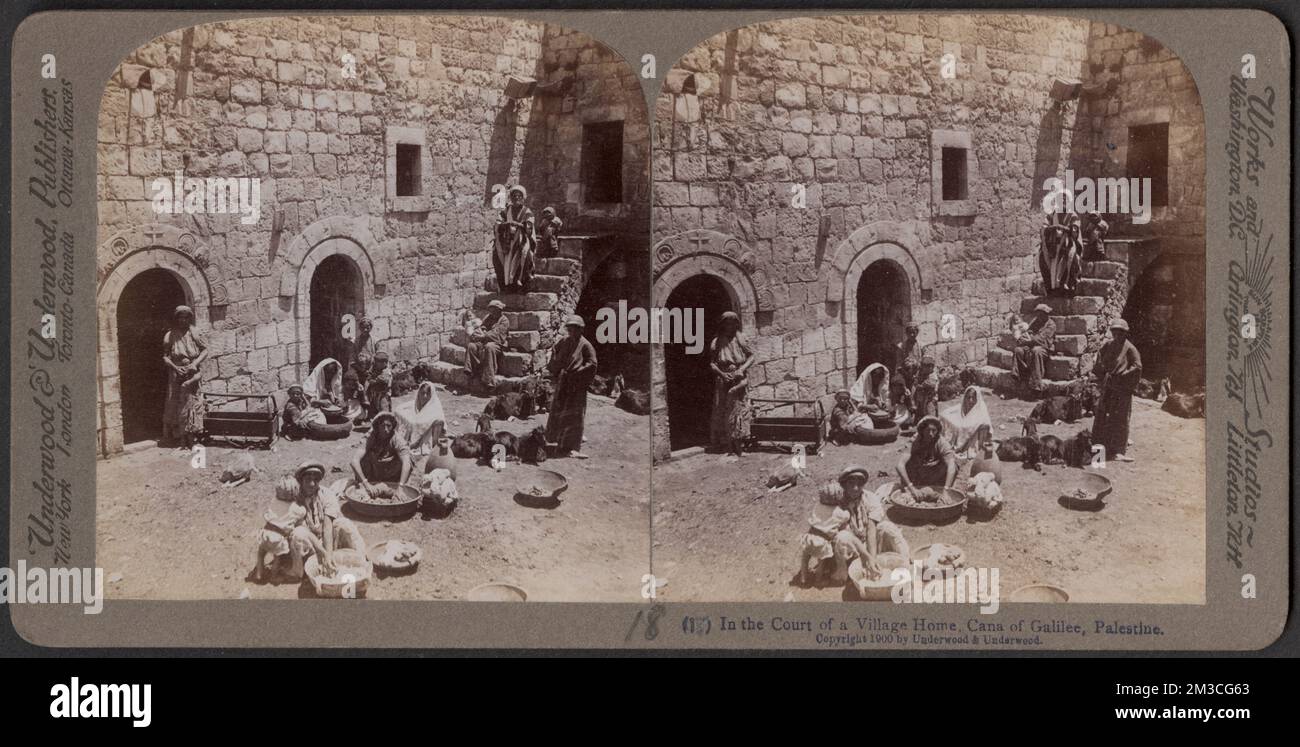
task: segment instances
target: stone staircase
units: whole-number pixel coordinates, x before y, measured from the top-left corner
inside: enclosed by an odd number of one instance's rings
[[[509,319],[508,349],[504,354],[493,393],[516,390],[524,378],[535,372],[544,370],[552,344],[556,341],[565,315],[571,312],[575,305],[581,282],[580,261],[567,257],[537,259],[530,292],[522,294],[499,293],[494,275],[489,276],[484,285],[484,290],[476,295],[473,307],[475,315],[481,319],[486,316],[490,301],[501,300],[506,306],[505,316]],[[464,328],[453,330],[450,342],[440,348],[438,361],[431,364],[433,380],[441,385],[469,389],[469,376],[465,369],[467,336]]]
[[[1056,326],[1055,350],[1045,366],[1043,385],[1047,395],[1063,394],[1072,381],[1090,370],[1097,351],[1104,341],[1109,320],[1121,314],[1127,293],[1128,249],[1130,241],[1106,241],[1106,260],[1084,263],[1075,296],[1050,296],[1036,295],[1023,299],[1020,310],[1021,317],[1027,319],[1038,304],[1046,304],[1052,308],[1052,319]],[[1012,372],[1014,360],[1014,341],[1010,331],[1004,331],[998,338],[997,346],[989,350],[986,364],[975,369],[977,384],[1000,391],[1018,392],[1018,384]],[[1036,281],[1034,290],[1041,291],[1041,281]]]

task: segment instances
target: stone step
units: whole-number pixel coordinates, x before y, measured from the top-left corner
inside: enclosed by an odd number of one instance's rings
[[[560,293],[567,278],[562,276],[535,274],[532,279],[530,286],[530,292]],[[498,289],[495,276],[489,276],[484,282],[484,290],[495,293]]]
[[[1098,320],[1097,315],[1069,315],[1065,316],[1053,316],[1049,318],[1055,323],[1058,336],[1063,334],[1080,335],[1085,335],[1090,332],[1096,327]]]
[[[579,261],[575,259],[560,257],[550,257],[552,258],[537,259],[534,264],[535,272],[539,274],[566,277],[579,266]]]
[[[1000,392],[1017,392],[1020,384],[1011,372],[991,365],[986,365],[973,368],[975,383],[979,386],[988,388]],[[1052,396],[1068,394],[1071,381],[1067,380],[1056,381],[1049,379],[1043,379],[1041,383],[1044,389],[1044,396]]]
[[[533,331],[545,329],[550,324],[551,311],[507,311],[503,313],[508,320],[512,332],[521,331]],[[488,309],[475,309],[476,316],[481,319],[485,317]]]
[[[1025,298],[1022,302],[1021,310],[1022,314],[1030,314],[1038,304],[1047,304],[1056,315],[1094,315],[1100,312],[1104,305],[1104,298],[1099,296],[1085,296],[1077,295],[1072,297],[1066,296],[1033,296]]]
[[[1055,352],[1062,355],[1075,356],[1082,354],[1086,350],[1087,336],[1083,334],[1056,334],[1055,339]],[[1003,332],[998,339],[998,347],[1010,351],[1015,349],[1015,341],[1010,332]]]
[[[558,299],[558,295],[554,293],[534,292],[522,294],[506,294],[491,292],[484,292],[476,295],[474,302],[474,308],[486,309],[491,301],[500,300],[505,304],[507,311],[548,311],[556,306]]]
[[[431,379],[437,384],[462,390],[469,390],[469,375],[462,366],[444,361],[437,361],[429,364]],[[498,394],[518,390],[528,377],[516,376],[502,376],[498,375],[491,394]]]
[[[1087,262],[1083,264],[1081,278],[1090,278],[1105,279],[1109,280],[1117,278],[1121,270],[1126,267],[1126,263],[1115,261],[1103,260],[1105,261]]]
[[[499,373],[505,376],[523,376],[529,372],[533,359],[530,353],[511,351],[506,351],[503,355]],[[439,357],[441,361],[457,365],[464,366],[466,359],[466,350],[462,345],[448,344],[441,347]]]
[[[1069,380],[1075,378],[1079,367],[1079,361],[1077,357],[1073,356],[1053,355],[1048,358],[1045,367],[1046,378],[1053,380]],[[989,350],[987,359],[989,364],[1008,371],[1012,370],[1014,361],[1014,355],[1011,351],[1000,348],[994,348]]]
[[[1109,279],[1080,277],[1077,282],[1077,296],[1088,297],[1096,296],[1103,298],[1109,294],[1114,285],[1114,281]]]
[[[540,348],[540,331],[519,331],[511,330],[507,335],[509,349],[521,352],[531,352]],[[453,330],[450,341],[456,345],[464,347],[468,342],[468,333],[462,328]]]

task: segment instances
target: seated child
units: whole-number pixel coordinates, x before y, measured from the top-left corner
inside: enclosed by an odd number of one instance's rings
[[[391,411],[391,388],[393,377],[392,371],[388,367],[388,355],[382,351],[375,354],[371,369],[367,378],[366,391],[366,398],[368,402],[368,414],[372,418],[380,412]]]
[[[265,527],[258,532],[253,575],[255,581],[260,582],[269,574],[273,574],[281,560],[289,557],[291,551],[289,539],[295,529],[306,520],[306,507],[295,501],[283,516],[276,517],[269,508],[264,513]]]

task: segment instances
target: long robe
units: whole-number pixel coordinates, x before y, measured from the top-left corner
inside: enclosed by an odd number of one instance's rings
[[[534,214],[525,206],[508,205],[501,212],[495,231],[495,250],[493,254],[493,266],[498,285],[498,291],[503,293],[527,292],[533,272],[533,260],[537,243]]]
[[[192,380],[188,385],[184,381],[191,380],[192,376],[181,377],[169,367],[167,394],[164,409],[164,437],[169,438],[180,438],[186,435],[196,435],[203,432],[204,404],[199,389],[201,380]],[[178,364],[183,360],[193,361],[208,347],[203,336],[191,326],[181,335],[170,329],[164,336],[164,353],[173,363]]]
[[[1053,352],[1056,327],[1050,317],[1040,324],[1036,321],[1029,326],[1029,337],[1019,344],[1014,352],[1014,375],[1033,392],[1041,389],[1047,360]]]
[[[983,427],[987,437],[991,437],[992,431],[991,418],[981,392],[976,386],[968,386],[957,404],[944,410],[941,414],[944,436],[957,452],[958,459],[973,459],[980,454],[980,442],[971,442],[966,445],[974,435]],[[974,391],[976,399],[975,404],[968,410],[962,411],[966,392]]]
[[[588,387],[596,370],[597,360],[594,348],[586,338],[579,336],[578,338],[566,337],[554,346],[548,368],[550,374],[555,385],[546,430],[547,440],[557,444],[561,451],[581,451]]]
[[[752,419],[748,396],[748,387],[743,387],[733,393],[734,382],[727,382],[721,377],[715,377],[713,402],[710,426],[710,441],[712,446],[718,448],[730,448],[732,440],[743,440],[749,438]],[[711,342],[708,353],[713,363],[723,370],[735,370],[754,354],[743,333],[737,332],[727,341],[720,334]]]
[[[502,312],[494,322],[488,317],[484,319],[485,324],[474,340],[470,340],[466,346],[466,364],[472,380],[478,381],[483,386],[490,389],[495,383],[495,378],[508,344],[509,320]]]
[[[445,414],[439,398],[432,382],[425,381],[420,384],[415,398],[397,406],[394,410],[399,426],[398,432],[405,439],[413,454],[422,455],[430,453],[433,449],[433,444],[445,434]],[[428,397],[423,406],[417,409],[417,402],[423,397]]]
[[[1126,453],[1133,394],[1141,376],[1142,368],[1140,354],[1131,341],[1126,340],[1121,344],[1111,339],[1099,351],[1093,372],[1101,382],[1101,396],[1095,412],[1092,433],[1094,442],[1104,445],[1106,459]]]

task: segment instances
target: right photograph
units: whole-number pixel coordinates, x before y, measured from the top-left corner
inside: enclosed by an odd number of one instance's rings
[[[1124,27],[1068,16],[916,13],[799,18],[738,28],[701,42],[668,72],[654,111],[652,293],[655,306],[701,317],[704,345],[655,344],[652,357],[652,564],[662,599],[676,601],[893,601],[926,588],[901,579],[991,579],[1003,602],[1204,604],[1206,580],[1205,393],[1205,127],[1200,96],[1187,68],[1161,41]]]

